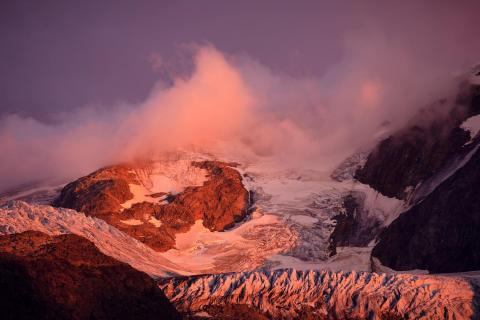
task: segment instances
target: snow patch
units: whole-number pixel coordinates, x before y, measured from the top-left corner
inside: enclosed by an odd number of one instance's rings
[[[371,271],[370,258],[372,247],[337,247],[337,254],[324,261],[306,261],[290,256],[278,254],[270,257],[269,260],[271,261],[272,265],[271,269],[279,269],[292,268],[298,270],[318,270],[341,271],[351,270],[360,271]]]
[[[268,257],[278,253],[294,244],[295,240],[292,234],[285,228],[277,216],[273,215],[265,215],[257,213],[255,217],[233,229],[221,232],[211,231],[203,226],[203,220],[197,220],[188,232],[176,234],[175,249],[170,249],[162,255],[174,263],[180,264],[191,273],[197,274],[206,273],[217,273],[223,270],[234,271],[254,269],[262,266]]]
[[[183,191],[186,187],[193,186],[201,186],[207,179],[207,171],[192,165],[192,160],[175,159],[177,160],[158,160],[142,167],[132,170],[140,184],[129,184],[130,191],[135,196],[121,205],[125,209],[131,208],[132,204],[146,202],[163,204],[167,194],[177,194]],[[156,193],[164,193],[165,195],[161,197],[151,197]]]
[[[430,271],[421,269],[416,269],[400,271],[395,270],[383,265],[378,258],[374,257],[372,257],[372,263],[373,267],[376,272],[381,272],[391,274],[421,274],[425,275],[430,273],[428,272]]]
[[[143,223],[143,221],[135,219],[128,219],[126,220],[121,220],[119,221],[123,223],[123,224],[135,226],[138,225],[142,225]]]
[[[413,195],[412,203],[418,203],[421,201],[437,188],[440,184],[446,180],[454,174],[460,169],[467,164],[480,147],[480,143],[477,143],[466,155],[462,157],[458,157],[449,165],[443,168],[436,174],[432,177],[428,179],[420,185]]]
[[[199,312],[195,313],[196,318],[197,317],[210,318],[213,317],[208,313],[204,311]]]
[[[469,132],[470,134],[471,139],[467,144],[472,142],[473,138],[475,138],[479,132],[480,130],[480,115],[476,115],[469,118],[462,123],[460,127],[465,130]]]
[[[295,223],[297,223],[301,225],[311,227],[317,222],[318,222],[318,219],[310,216],[302,215],[294,215],[289,218],[289,219]]]
[[[161,192],[173,194],[177,194],[183,191],[186,187],[193,186],[201,186],[207,179],[208,172],[204,169],[192,165],[192,160],[177,159],[179,160],[164,160],[154,161],[151,166],[141,172],[141,170],[137,170],[137,176],[144,186],[153,193],[157,193]]]
[[[154,198],[149,195],[153,193],[148,189],[143,186],[144,185],[129,184],[129,188],[131,193],[133,194],[133,198],[121,204],[121,205],[124,209],[128,209],[132,207],[133,204],[144,202],[155,203],[159,203],[164,199],[158,198]]]
[[[262,211],[279,217],[283,224],[297,235],[298,241],[294,248],[283,253],[287,258],[290,262],[292,257],[297,259],[294,264],[319,265],[328,269],[328,263],[334,263],[330,258],[330,236],[335,228],[334,217],[345,212],[344,203],[344,197],[354,192],[363,194],[362,198],[364,199],[363,209],[367,218],[371,217],[380,222],[383,226],[387,226],[405,209],[403,201],[395,198],[387,198],[369,186],[359,183],[354,180],[333,180],[328,172],[322,172],[309,169],[293,169],[279,170],[273,164],[266,162],[258,162],[243,166],[240,170],[244,178],[244,184],[253,194],[255,206]],[[368,270],[365,264],[356,264],[352,262],[347,270]],[[358,260],[358,256],[356,255],[351,259]],[[332,264],[332,268],[336,268],[336,264]]]
[[[162,222],[154,217],[155,216],[151,216],[149,220],[147,221],[152,224],[156,227],[158,228],[162,226]]]

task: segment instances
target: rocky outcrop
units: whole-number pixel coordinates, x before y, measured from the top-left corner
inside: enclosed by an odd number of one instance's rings
[[[380,260],[383,265],[398,270],[425,269],[435,273],[442,272],[460,272],[480,269],[480,150],[477,150],[465,165],[444,181],[422,201],[400,215],[380,236],[380,240],[373,250],[372,255]]]
[[[474,86],[459,94],[454,102],[441,101],[419,113],[410,125],[382,141],[368,157],[364,166],[356,171],[355,178],[361,182],[369,185],[388,197],[396,197],[400,199],[405,199],[411,190],[415,188],[424,181],[437,173],[457,155],[465,152],[464,146],[471,138],[469,133],[460,128],[460,124],[466,119],[480,112],[480,87]]]
[[[179,314],[149,276],[100,253],[92,243],[85,239],[72,234],[56,236],[51,236],[35,231],[29,231],[0,237],[0,318],[5,319],[180,319]]]
[[[365,247],[379,234],[383,227],[382,223],[378,219],[375,215],[368,215],[364,208],[365,194],[352,191],[343,198],[344,211],[334,216],[332,219],[336,221],[335,227],[329,238],[329,244],[330,256],[334,256],[337,252],[336,248],[340,246],[343,247],[347,246],[354,247]]]
[[[200,186],[190,186],[178,194],[155,194],[151,197],[164,196],[164,201],[156,203],[142,201],[134,204],[129,208],[125,209],[121,205],[134,197],[129,188],[130,184],[141,184],[139,177],[135,173],[138,168],[132,165],[113,166],[99,170],[65,186],[60,195],[54,202],[54,206],[71,208],[102,219],[135,238],[143,242],[155,250],[165,251],[174,247],[175,243],[175,234],[188,231],[196,220],[202,219],[204,226],[213,231],[222,231],[232,226],[246,216],[249,205],[249,194],[243,186],[241,175],[228,164],[217,161],[204,161],[200,162],[192,162],[191,165],[203,169],[208,173],[207,180]]]
[[[435,273],[442,272],[456,272],[480,269],[480,234],[478,230],[480,223],[479,163],[480,157],[478,137],[476,138],[462,128],[465,120],[480,113],[480,86],[470,85],[450,103],[454,107],[448,107],[449,101],[442,101],[430,108],[424,110],[413,120],[411,125],[382,141],[368,157],[365,166],[356,172],[356,178],[386,195],[406,199],[411,207],[403,213],[380,234],[378,243],[373,250],[372,254],[382,265],[397,270],[425,269]]]
[[[433,276],[399,275],[392,275],[358,272],[298,271],[289,269],[270,271],[258,271],[179,278],[163,279],[158,283],[178,310],[188,315],[200,314],[213,316],[213,318],[234,306],[243,306],[244,310],[236,319],[248,319],[253,313],[259,316],[266,315],[272,319],[473,319],[476,311],[475,291],[470,282],[461,278]]]
[[[121,209],[121,204],[134,197],[130,191],[129,184],[134,184],[138,182],[131,166],[127,165],[117,165],[103,168],[66,185],[62,190],[59,196],[54,200],[53,205],[59,207],[69,208],[84,213],[97,216],[108,215]]]

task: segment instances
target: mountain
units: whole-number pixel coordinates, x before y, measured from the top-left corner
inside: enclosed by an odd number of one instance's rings
[[[175,234],[188,231],[196,220],[202,219],[204,226],[212,231],[222,231],[232,226],[246,216],[250,204],[248,192],[243,186],[240,174],[226,163],[215,161],[169,161],[165,162],[148,162],[135,165],[119,165],[103,168],[66,185],[53,203],[54,206],[74,209],[103,220],[158,251],[165,251],[175,246]]]
[[[469,118],[480,113],[480,86],[472,86],[462,85],[459,93],[449,99],[443,99],[429,107],[424,109],[415,116],[408,125],[382,141],[378,145],[369,155],[364,165],[356,171],[355,178],[359,181],[369,185],[386,196],[404,199],[421,184],[438,173],[447,166],[457,157],[467,153],[471,146],[467,144],[471,137],[469,132],[461,128],[461,124]]]
[[[431,193],[420,202],[402,214],[380,235],[380,240],[373,250],[372,255],[380,260],[382,264],[396,270],[426,269],[434,273],[480,270],[480,150],[476,150],[467,163],[454,174],[444,181]]]
[[[255,271],[236,273],[176,277],[172,278],[167,276],[181,271],[183,266],[176,265],[140,242],[97,218],[86,216],[73,210],[41,205],[33,205],[21,202],[10,202],[0,209],[0,232],[11,234],[8,239],[24,239],[16,242],[6,242],[3,248],[19,254],[25,244],[37,243],[40,247],[45,248],[45,243],[53,239],[73,238],[65,248],[45,250],[49,253],[59,255],[46,258],[45,266],[59,274],[65,274],[71,267],[65,267],[60,271],[49,264],[63,259],[62,253],[74,255],[71,261],[95,260],[97,256],[105,257],[98,250],[119,260],[123,260],[138,269],[142,269],[157,277],[158,285],[181,313],[199,318],[212,316],[216,319],[263,319],[283,317],[287,319],[316,318],[364,318],[366,314],[387,319],[420,316],[443,319],[443,311],[460,319],[473,317],[476,307],[477,284],[463,276],[446,277],[411,275],[391,275],[361,272],[298,271],[287,269]],[[39,241],[24,238],[22,231],[31,229],[41,230],[50,234],[69,233],[61,236],[47,236],[42,233]],[[97,249],[88,241],[70,234],[71,231],[93,241]],[[32,261],[42,261],[40,255],[28,253]],[[71,291],[70,287],[64,287],[63,293]],[[21,285],[17,283],[11,284],[16,288]]]
[[[480,159],[478,129],[478,122],[480,111],[480,86],[472,85],[458,94],[448,112],[413,120],[416,124],[403,129],[381,142],[378,146],[368,157],[364,167],[356,171],[356,178],[386,194],[408,199],[409,209],[404,212],[380,234],[372,255],[380,265],[396,270],[424,269],[434,273],[471,271],[480,269],[479,243],[480,210],[478,182],[480,177]]]
[[[254,158],[185,151],[153,159],[105,167],[65,185],[27,188],[0,196],[0,232],[7,240],[3,250],[20,255],[30,246],[27,257],[16,257],[26,265],[38,260],[43,271],[50,263],[62,276],[77,271],[78,261],[97,261],[98,256],[110,256],[109,261],[131,269],[128,265],[151,276],[184,317],[196,319],[475,319],[479,317],[480,223],[480,88],[478,70],[472,83],[462,79],[457,93],[438,100],[420,111],[403,127],[392,133],[373,147],[363,148],[343,161],[332,173],[301,167],[289,167],[266,158]],[[75,289],[68,284],[41,303],[33,299],[25,274],[12,273],[6,280],[12,279],[11,287],[27,289],[24,300],[41,309],[48,302]],[[67,259],[56,255],[70,249],[77,260],[59,270],[55,262]],[[156,308],[147,297],[138,299],[139,285],[130,299],[149,306],[141,310],[147,313]],[[41,253],[45,243],[55,243],[54,248],[46,259]],[[52,311],[56,317],[72,311],[63,305]],[[77,278],[97,294],[100,290],[85,279]],[[110,281],[107,275],[95,270],[99,282]],[[79,237],[89,239],[86,250]],[[46,234],[31,233],[21,233],[34,229]],[[49,283],[37,287],[49,291]],[[91,262],[92,268],[98,268],[98,263]],[[118,291],[123,292],[125,288],[118,284]]]
[[[169,319],[182,319],[178,313],[152,279],[145,274],[134,269],[128,265],[117,261],[99,252],[93,244],[84,238],[72,234],[51,236],[35,231],[27,231],[22,233],[0,236],[0,318],[5,319]]]

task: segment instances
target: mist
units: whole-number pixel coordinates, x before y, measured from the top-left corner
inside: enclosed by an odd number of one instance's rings
[[[55,121],[46,122],[12,113],[3,116],[0,120],[0,192],[25,183],[50,179],[71,179],[88,173],[102,166],[156,156],[166,152],[193,149],[222,154],[229,150],[237,156],[252,159],[268,159],[288,167],[302,167],[328,171],[353,152],[373,144],[379,132],[386,129],[393,131],[404,125],[418,110],[434,101],[454,93],[459,76],[480,60],[480,46],[477,42],[473,15],[465,10],[451,11],[439,5],[440,9],[430,16],[412,20],[411,24],[400,22],[384,22],[365,13],[363,27],[343,33],[341,56],[320,75],[299,76],[290,74],[266,64],[246,52],[224,52],[208,41],[190,46],[192,67],[186,72],[169,70],[170,81],[160,80],[152,85],[150,93],[139,103],[119,103],[107,106],[93,105],[56,114]],[[412,12],[425,12],[417,8],[410,8],[405,17]],[[163,68],[154,60],[155,68]]]

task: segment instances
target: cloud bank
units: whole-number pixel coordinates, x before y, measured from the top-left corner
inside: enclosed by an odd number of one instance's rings
[[[73,178],[109,164],[149,157],[165,152],[188,148],[213,150],[220,145],[227,145],[237,152],[253,157],[266,157],[288,166],[299,166],[330,170],[340,161],[358,148],[372,143],[374,137],[386,122],[392,130],[401,126],[420,108],[448,94],[455,86],[455,75],[468,70],[476,55],[480,60],[478,46],[474,43],[465,43],[462,48],[443,48],[443,52],[437,52],[437,46],[445,39],[433,40],[431,47],[419,46],[401,37],[389,38],[387,34],[373,27],[345,36],[345,52],[338,64],[334,65],[321,77],[299,78],[280,73],[265,66],[249,56],[224,54],[211,45],[200,46],[193,57],[194,67],[190,74],[174,77],[171,85],[156,84],[144,102],[134,105],[119,105],[107,109],[87,107],[72,114],[63,114],[55,124],[46,124],[33,119],[11,114],[0,119],[0,191],[25,183],[46,179]]]

